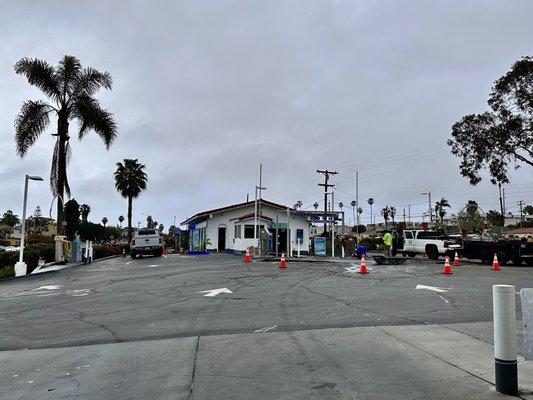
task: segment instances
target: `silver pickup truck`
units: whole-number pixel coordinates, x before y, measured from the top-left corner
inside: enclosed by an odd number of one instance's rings
[[[418,254],[426,253],[429,258],[434,260],[438,259],[440,255],[452,254],[452,252],[461,247],[460,240],[460,235],[447,235],[443,233],[435,231],[411,230],[405,230],[399,241],[399,245],[395,252],[404,253],[412,257]]]
[[[135,258],[139,255],[151,254],[152,255],[158,257],[162,256],[163,252],[163,242],[162,238],[157,229],[141,229],[136,232],[130,245],[130,252],[131,258]]]

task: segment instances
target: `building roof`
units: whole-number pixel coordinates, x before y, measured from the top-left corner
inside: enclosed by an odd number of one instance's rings
[[[246,207],[255,204],[255,200],[250,201],[231,205],[214,209],[203,211],[196,214],[182,222],[181,221],[181,225],[187,224],[193,221],[203,220],[208,218],[210,214],[221,213],[227,211]],[[261,199],[261,204],[269,206],[273,208],[281,210],[285,210],[288,208],[293,211],[295,209],[280,204]]]

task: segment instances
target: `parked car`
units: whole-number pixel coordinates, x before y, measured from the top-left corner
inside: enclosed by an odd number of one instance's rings
[[[461,248],[461,240],[460,235],[448,235],[442,232],[435,231],[413,230],[404,230],[402,235],[398,239],[398,245],[394,252],[406,254],[411,257],[415,256],[417,254],[427,254],[428,258],[435,260],[439,258],[440,255],[450,255],[457,249]]]
[[[130,252],[131,258],[135,258],[139,255],[151,254],[152,255],[158,257],[162,256],[163,252],[163,240],[158,230],[156,229],[141,229],[136,231],[134,236],[130,245]]]

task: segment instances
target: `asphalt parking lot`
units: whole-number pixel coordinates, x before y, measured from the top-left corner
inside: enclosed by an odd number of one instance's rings
[[[432,391],[434,398],[483,398],[500,395],[494,392],[491,381],[492,285],[502,283],[533,288],[533,268],[507,266],[497,273],[486,266],[466,265],[455,268],[452,276],[441,275],[442,265],[431,262],[410,262],[402,266],[378,266],[369,261],[369,275],[359,275],[353,261],[329,263],[290,262],[287,269],[279,269],[276,263],[255,261],[245,265],[240,257],[230,255],[186,256],[170,255],[166,258],[116,258],[66,270],[0,282],[0,399],[99,398],[127,399],[160,398],[359,398],[423,398],[423,392]],[[463,357],[487,360],[482,366],[456,366]],[[456,348],[446,347],[450,339]]]

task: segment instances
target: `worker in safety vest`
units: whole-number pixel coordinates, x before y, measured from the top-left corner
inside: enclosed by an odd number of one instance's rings
[[[388,231],[387,230],[383,237],[384,249],[384,255],[390,257],[391,255],[391,251],[392,243],[393,239],[391,233]]]

